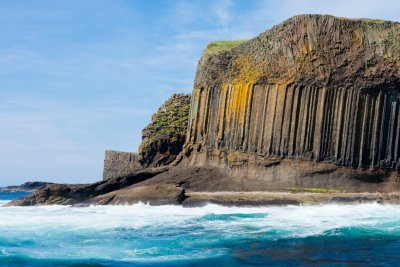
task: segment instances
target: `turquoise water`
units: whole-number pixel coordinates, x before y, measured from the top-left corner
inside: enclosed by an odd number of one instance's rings
[[[241,208],[212,205],[194,208],[185,208],[178,206],[151,206],[142,203],[129,206],[95,206],[82,208],[61,206],[23,207],[0,207],[0,266],[199,266],[244,266],[248,265],[265,266],[398,266],[400,259],[400,205],[363,204],[359,205],[334,205]]]
[[[31,193],[23,192],[18,192],[6,193],[0,192],[0,203],[3,202],[8,202],[10,200],[16,199],[27,195]]]

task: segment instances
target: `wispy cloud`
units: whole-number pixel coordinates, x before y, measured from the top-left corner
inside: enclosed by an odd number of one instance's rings
[[[232,15],[231,10],[234,6],[234,2],[230,0],[219,0],[217,1],[216,1],[213,8],[212,8],[215,12],[215,14],[218,19],[220,24],[224,27],[226,27],[230,23],[232,19]]]

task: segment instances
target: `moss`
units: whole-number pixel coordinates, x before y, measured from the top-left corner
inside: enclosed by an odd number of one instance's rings
[[[142,149],[146,147],[151,145],[152,142],[156,142],[159,138],[164,137],[171,137],[176,135],[180,135],[185,136],[188,123],[188,119],[190,107],[190,97],[187,95],[174,95],[164,103],[160,109],[152,116],[152,121],[144,130],[143,136],[145,137],[142,142],[141,147]]]
[[[388,21],[383,20],[379,19],[375,19],[361,18],[348,18],[338,17],[338,19],[350,21],[359,21],[365,23],[372,23],[376,24],[376,23],[380,24],[388,22]]]
[[[321,188],[293,188],[289,190],[292,193],[345,193],[346,191],[341,189],[337,189]]]
[[[209,43],[204,53],[208,55],[214,55],[219,53],[223,51],[226,51],[235,47],[247,41],[245,40],[231,40],[229,41],[216,41]]]

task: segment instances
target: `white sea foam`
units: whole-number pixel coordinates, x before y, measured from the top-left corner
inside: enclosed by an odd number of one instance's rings
[[[0,207],[3,206],[3,205],[8,203],[10,201],[8,200],[0,200]]]
[[[80,207],[58,206],[16,207],[0,207],[0,242],[15,242],[9,247],[0,248],[8,254],[26,254],[35,258],[61,258],[66,256],[74,259],[87,258],[121,259],[135,261],[143,261],[147,259],[164,261],[168,259],[182,260],[182,249],[193,248],[187,257],[192,258],[207,258],[225,253],[224,248],[210,249],[213,244],[218,244],[221,240],[240,240],[248,238],[252,239],[273,240],[285,238],[300,238],[323,235],[342,235],[344,230],[352,228],[361,229],[365,232],[380,232],[387,235],[400,237],[400,205],[365,204],[355,205],[340,205],[336,204],[307,206],[263,207],[227,207],[216,205],[188,208],[180,206],[153,206],[140,203],[129,206],[100,206]],[[16,249],[21,242],[26,243],[28,239],[36,245],[20,251]]]
[[[120,227],[127,227],[135,229],[153,225],[172,225],[176,227],[188,220],[199,219],[207,215],[230,215],[234,220],[224,220],[220,219],[202,221],[203,226],[224,227],[228,225],[233,229],[246,225],[254,226],[259,232],[268,229],[278,229],[292,235],[304,236],[317,235],[331,229],[355,226],[372,226],[386,222],[400,221],[400,206],[396,205],[365,204],[357,205],[340,205],[334,204],[310,206],[262,207],[247,208],[241,207],[227,207],[216,205],[209,205],[202,207],[195,207],[189,208],[171,205],[161,206],[153,206],[140,203],[129,206],[101,206],[79,207],[57,206],[19,207],[0,207],[0,227],[4,229],[9,228],[26,228],[67,227],[71,229],[95,229],[99,230]],[[239,216],[235,219],[236,214],[259,214],[264,215],[249,218]]]

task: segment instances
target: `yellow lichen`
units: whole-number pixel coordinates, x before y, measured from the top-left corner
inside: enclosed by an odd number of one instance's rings
[[[353,31],[353,40],[352,38],[353,45],[357,46],[355,47],[360,47],[362,43],[362,31],[359,29],[357,29]]]
[[[255,64],[251,62],[248,56],[244,55],[240,55],[234,60],[233,64],[233,68],[235,72],[235,76],[233,80],[234,85],[235,84],[246,83],[255,83],[262,75],[262,70]]]
[[[220,97],[219,105],[218,109],[219,119],[218,138],[217,142],[219,142],[219,140],[223,138],[224,129],[225,125],[224,126],[225,114],[225,109],[227,98],[227,94],[229,87],[226,83],[225,85],[223,85],[221,90]]]

